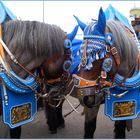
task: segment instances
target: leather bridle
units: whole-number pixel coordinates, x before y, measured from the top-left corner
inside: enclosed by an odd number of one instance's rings
[[[96,80],[87,80],[75,74],[73,75],[73,79],[76,87],[80,88],[91,87],[101,87],[99,88],[107,87],[111,87],[114,82],[116,73],[110,73],[111,78],[111,82],[110,79],[108,82],[107,77],[107,72],[102,69],[100,74],[97,78]],[[116,48],[117,47],[111,46],[109,45],[111,44],[106,44],[106,50],[107,48],[106,52],[107,51],[106,55],[104,59],[112,57],[114,59],[116,66],[117,70],[120,64],[120,57]],[[86,65],[87,61],[87,58],[86,54],[87,54],[86,52],[88,44],[87,43],[88,39],[86,39],[84,44],[83,47],[84,45],[84,50],[81,65],[80,63],[80,68]],[[89,35],[90,28],[93,26],[89,26],[88,33]],[[98,63],[98,60],[95,61]]]

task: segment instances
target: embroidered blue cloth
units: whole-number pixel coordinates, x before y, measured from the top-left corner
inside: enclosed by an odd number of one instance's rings
[[[75,38],[72,42],[72,45],[70,49],[71,50],[71,54],[72,64],[69,70],[70,75],[72,75],[74,72],[75,74],[78,73],[78,65],[79,65],[81,61],[81,57],[79,56],[79,52],[80,46],[82,42],[82,40],[76,39]]]
[[[128,19],[116,9],[110,4],[106,10],[105,11],[106,20],[111,20],[111,19],[120,21],[121,22],[130,30],[133,32],[134,31],[132,25],[130,24]]]
[[[77,54],[80,58],[81,60],[83,56],[83,54],[85,43],[87,43],[86,50],[87,63],[86,64],[84,68],[85,70],[89,70],[93,67],[92,63],[97,60],[100,59],[104,58],[106,54],[106,49],[107,51],[106,46],[107,48],[105,36],[106,20],[105,15],[102,9],[102,7],[99,12],[98,20],[97,22],[93,22],[88,25],[84,28],[84,40],[83,40],[81,45],[80,48],[79,54]],[[76,20],[78,21],[79,24],[79,20],[76,16]]]

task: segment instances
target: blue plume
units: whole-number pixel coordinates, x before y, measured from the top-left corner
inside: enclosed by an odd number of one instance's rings
[[[78,24],[82,30],[83,32],[84,30],[87,25],[80,20],[79,19],[79,18],[74,15],[73,15],[77,21],[78,23]]]
[[[72,41],[76,35],[78,30],[78,27],[80,26],[76,25],[72,32],[68,34],[67,35],[68,38]]]

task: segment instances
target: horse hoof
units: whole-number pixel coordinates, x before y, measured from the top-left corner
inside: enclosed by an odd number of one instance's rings
[[[57,129],[55,130],[51,130],[51,134],[56,134],[57,133]]]
[[[64,123],[60,125],[59,124],[58,129],[60,129],[65,128],[65,124]]]

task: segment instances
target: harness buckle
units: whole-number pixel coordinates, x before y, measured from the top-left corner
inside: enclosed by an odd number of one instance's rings
[[[113,56],[117,54],[118,52],[116,48],[114,47],[112,47],[111,50],[111,52]]]
[[[87,63],[87,57],[83,56],[81,65],[83,66],[81,67],[85,67]]]
[[[107,78],[107,74],[106,71],[101,71],[101,78],[106,79]]]
[[[114,57],[117,64],[117,68],[120,64],[120,57],[119,57],[117,49],[114,47],[112,49],[111,47],[111,52]]]
[[[102,87],[106,86],[105,79],[107,78],[107,74],[106,71],[101,71],[100,82],[99,80],[101,87]]]

